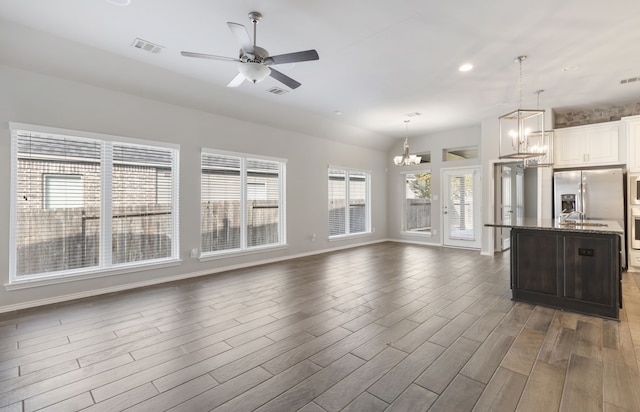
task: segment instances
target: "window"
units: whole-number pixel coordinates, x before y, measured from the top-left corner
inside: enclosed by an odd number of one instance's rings
[[[452,161],[472,159],[478,159],[478,146],[470,146],[467,147],[443,149],[443,161]]]
[[[110,136],[80,133],[12,123],[12,161],[13,177],[11,282],[92,273],[134,264],[177,260],[177,240],[177,148],[119,141]]]
[[[70,208],[81,208],[83,205],[83,188],[81,175],[52,175],[44,175],[44,209]]]
[[[423,172],[425,173],[403,174],[404,184],[404,214],[403,231],[419,234],[431,234],[431,172]]]
[[[333,237],[370,232],[370,209],[369,194],[370,190],[369,173],[360,171],[353,171],[335,168],[330,168],[328,174],[328,199],[329,203],[328,207],[329,217],[329,237]]]
[[[285,162],[277,159],[258,159],[244,155],[214,152],[205,150],[202,154],[201,165],[201,248],[203,255],[208,255],[284,245],[286,241],[284,234],[284,192]]]

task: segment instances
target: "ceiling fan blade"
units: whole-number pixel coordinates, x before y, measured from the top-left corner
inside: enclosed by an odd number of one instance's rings
[[[304,51],[289,53],[273,56],[268,57],[265,61],[266,64],[273,64],[273,65],[289,63],[301,62],[305,61],[318,60],[319,58],[317,51],[312,49]]]
[[[237,87],[241,85],[245,78],[241,73],[239,73],[228,83],[227,87]]]
[[[272,68],[270,70],[270,76],[275,79],[279,81],[287,86],[292,89],[295,89],[301,85],[301,83],[300,83],[286,75]]]
[[[254,54],[254,46],[248,33],[245,26],[240,24],[231,22],[227,22],[227,24],[230,29],[236,40],[240,45],[241,49],[246,53],[250,54]]]
[[[202,58],[216,60],[227,61],[238,62],[242,62],[239,60],[240,59],[221,56],[207,54],[191,52],[186,51],[182,51],[181,54],[182,56],[189,57]]]

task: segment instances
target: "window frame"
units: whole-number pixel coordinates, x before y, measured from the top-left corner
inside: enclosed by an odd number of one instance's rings
[[[350,216],[350,207],[346,207],[344,218],[345,233],[334,235],[330,235],[331,231],[330,208],[327,209],[328,237],[330,241],[356,237],[366,236],[372,234],[371,213],[371,185],[372,175],[371,171],[360,169],[351,168],[333,165],[329,165],[327,171],[327,197],[329,195],[330,174],[332,170],[345,172],[345,191],[344,196],[346,202],[350,205],[351,200],[350,193],[350,174],[365,174],[365,230],[360,232],[351,233]]]
[[[179,200],[179,173],[180,145],[113,135],[13,122],[8,122],[11,133],[11,181],[10,224],[9,283],[5,284],[6,290],[13,290],[128,273],[166,266],[174,266],[180,263]],[[99,144],[101,149],[100,162],[100,220],[98,264],[94,266],[17,276],[17,230],[18,150],[17,145],[19,133],[30,133],[59,138],[67,138]],[[172,234],[170,257],[113,264],[111,257],[112,216],[111,175],[113,168],[113,144],[133,145],[143,147],[168,149],[171,153],[172,168],[171,197],[171,228]]]
[[[203,261],[230,257],[237,255],[243,255],[287,248],[286,211],[286,173],[287,159],[281,158],[206,148],[201,148],[200,179],[202,179],[203,160],[205,155],[215,155],[233,157],[240,159],[240,247],[210,251],[203,251],[203,228],[200,222],[200,238],[199,259]],[[248,246],[247,210],[249,189],[252,182],[247,182],[247,163],[254,160],[278,163],[278,226],[279,242],[256,246]],[[202,180],[200,180],[200,207],[202,207]],[[202,214],[199,217],[201,223]]]
[[[407,230],[406,202],[407,200],[407,175],[430,174],[431,178],[431,207],[430,219],[433,219],[433,177],[434,175],[431,169],[416,169],[418,170],[403,171],[399,174],[402,178],[402,203],[401,226],[401,234],[406,235],[415,236],[425,238],[430,238],[434,236],[432,225],[429,232],[422,232],[410,230]]]

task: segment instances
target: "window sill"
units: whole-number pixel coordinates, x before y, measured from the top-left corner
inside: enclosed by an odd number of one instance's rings
[[[369,231],[367,232],[361,232],[353,234],[339,235],[329,237],[329,242],[336,241],[345,240],[370,236],[373,232]]]
[[[180,265],[182,261],[179,259],[166,260],[127,265],[128,266],[120,266],[116,268],[98,269],[90,271],[76,272],[71,274],[50,276],[32,277],[25,279],[18,279],[4,285],[6,290],[10,291],[45,286],[105,277],[116,275],[168,267],[172,267]]]
[[[427,233],[425,232],[407,231],[402,231],[401,234],[402,235],[412,236],[424,238],[429,238],[433,237],[433,236],[432,232]]]
[[[211,252],[204,254],[199,257],[199,260],[203,262],[207,261],[223,259],[249,255],[269,252],[279,250],[284,250],[288,249],[288,244],[280,244],[275,246],[268,246],[239,250],[215,252]]]

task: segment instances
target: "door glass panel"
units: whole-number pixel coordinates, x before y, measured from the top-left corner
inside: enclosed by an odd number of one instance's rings
[[[474,223],[473,192],[473,173],[461,173],[463,174],[451,175],[448,179],[448,189],[449,194],[448,203],[448,231],[450,239],[471,240],[475,240],[476,236]]]

